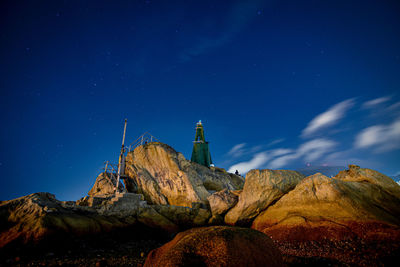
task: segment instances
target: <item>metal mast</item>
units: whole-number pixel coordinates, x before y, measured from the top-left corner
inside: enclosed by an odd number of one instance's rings
[[[125,161],[124,158],[124,154],[125,150],[124,145],[126,130],[127,123],[127,119],[125,119],[124,130],[123,134],[122,145],[119,158],[118,166],[117,177],[117,181],[116,185],[115,192],[117,192],[119,187],[119,182],[121,174],[121,169],[122,163],[123,165]]]

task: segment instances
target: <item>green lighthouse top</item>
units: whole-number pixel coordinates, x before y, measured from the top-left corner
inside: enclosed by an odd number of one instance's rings
[[[193,149],[192,154],[191,161],[194,162],[198,163],[207,167],[210,167],[212,164],[211,156],[209,150],[208,142],[205,141],[203,125],[201,121],[201,119],[196,125],[196,130],[195,139],[193,142]]]
[[[196,125],[196,131],[195,138],[194,142],[197,143],[205,143],[204,131],[201,120],[199,120],[199,121]]]

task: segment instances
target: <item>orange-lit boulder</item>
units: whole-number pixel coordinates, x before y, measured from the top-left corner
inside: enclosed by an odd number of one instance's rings
[[[277,240],[311,240],[334,239],[344,239],[358,236],[362,238],[372,239],[393,238],[400,240],[400,200],[399,195],[400,187],[389,178],[375,171],[354,166],[350,166],[350,170],[344,171],[334,178],[329,178],[319,173],[308,177],[301,181],[295,188],[280,199],[273,205],[259,215],[254,221],[252,227],[267,234]]]
[[[133,151],[129,152],[126,158],[125,174],[127,175],[125,182],[128,191],[132,191],[131,188],[137,188],[138,193],[143,194],[147,202],[151,204],[172,205],[177,206],[192,207],[193,203],[200,202],[204,204],[208,204],[207,197],[213,192],[225,189],[234,190],[241,189],[244,183],[244,179],[236,175],[227,173],[225,170],[213,167],[209,168],[185,159],[183,155],[177,152],[171,147],[165,144],[158,142],[154,142],[136,147]]]
[[[222,226],[213,226],[211,227],[194,228],[180,233],[171,241],[159,248],[151,251],[148,255],[144,266],[150,267],[163,266],[172,266],[176,267],[183,266],[239,266],[253,267],[264,266],[283,266],[283,260],[280,252],[274,245],[271,239],[263,233],[250,229],[245,228]]]

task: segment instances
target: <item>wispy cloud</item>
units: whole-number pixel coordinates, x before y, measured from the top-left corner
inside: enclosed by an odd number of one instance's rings
[[[373,167],[381,166],[380,161],[370,157],[371,153],[367,156],[361,149],[369,148],[378,153],[400,149],[400,115],[396,113],[400,107],[399,101],[389,106],[388,101],[392,100],[392,97],[387,96],[368,101],[363,104],[369,107],[377,106],[385,103],[387,107],[377,116],[387,119],[389,114],[391,118],[395,118],[391,123],[385,124],[379,124],[368,127],[358,132],[353,132],[355,137],[354,142],[341,147],[339,141],[326,138],[314,138],[302,143],[295,149],[285,148],[278,148],[272,150],[268,147],[281,143],[284,139],[277,139],[265,145],[249,148],[243,144],[239,144],[233,147],[230,151],[239,151],[244,150],[243,156],[254,155],[249,161],[243,161],[233,165],[229,169],[230,172],[237,170],[243,174],[247,173],[250,169],[265,168],[275,169],[280,168],[284,168],[309,162],[316,164],[324,163],[329,164],[344,165],[353,163]],[[355,99],[347,99],[331,107],[324,112],[315,117],[302,132],[302,137],[310,137],[321,130],[333,125],[345,116],[349,109],[355,105]],[[364,116],[368,116],[366,110],[360,110],[356,115]],[[366,120],[360,120],[361,123]]]
[[[266,2],[259,0],[253,1],[238,1],[234,3],[226,16],[224,27],[219,36],[215,37],[203,36],[198,38],[198,40],[195,45],[186,49],[181,53],[180,58],[182,62],[190,61],[194,57],[204,54],[211,50],[224,45],[229,42],[257,16],[257,12]]]
[[[228,170],[228,172],[235,172],[237,169],[240,173],[244,174],[248,172],[250,170],[259,168],[265,165],[267,161],[271,159],[272,158],[292,152],[292,151],[293,150],[289,149],[279,148],[281,149],[276,149],[255,154],[251,160],[243,162],[241,162],[231,166]]]
[[[363,130],[356,136],[354,144],[354,148],[368,148],[373,147],[375,152],[384,152],[400,148],[400,118],[397,118],[394,122],[388,125],[375,125],[367,128]]]
[[[387,110],[392,112],[397,110],[400,109],[400,102],[397,102],[393,104],[388,107]]]
[[[267,147],[273,146],[282,142],[286,139],[283,138],[278,138],[280,139],[276,139],[267,144]]]
[[[232,147],[230,151],[227,154],[234,157],[238,157],[242,155],[243,155],[244,151],[245,152],[244,148],[246,144],[247,143],[242,143],[238,144]]]
[[[329,126],[333,125],[341,119],[345,114],[347,110],[351,108],[354,104],[354,99],[348,99],[337,104],[333,106],[326,111],[320,114],[310,121],[306,128],[302,132],[302,137],[308,137],[312,135],[318,131]]]
[[[244,174],[248,172],[249,170],[258,168],[266,163],[270,157],[268,156],[266,152],[262,152],[254,155],[252,159],[250,161],[242,162],[239,163],[232,166],[227,171],[232,173],[236,171],[237,170],[240,172],[238,173]]]
[[[299,159],[303,159],[307,161],[313,161],[318,159],[331,150],[336,144],[334,141],[326,139],[315,139],[302,144],[296,150],[285,148],[280,148],[266,151],[255,154],[251,160],[238,163],[231,166],[228,171],[230,172],[234,172],[237,170],[243,174],[247,173],[249,170],[258,168],[267,167],[272,169],[279,168],[285,166],[294,160]]]
[[[282,156],[275,159],[270,162],[267,167],[271,169],[274,169],[282,167],[286,165],[292,161],[298,158],[298,155],[296,154],[290,154],[288,155]]]
[[[384,96],[386,97],[382,97],[367,101],[364,103],[363,103],[362,107],[365,108],[372,108],[376,106],[386,102],[392,99],[391,98],[390,96]]]
[[[307,161],[314,161],[319,159],[325,154],[329,152],[334,148],[336,144],[334,141],[328,139],[324,139],[315,139],[307,142],[299,146],[299,147],[294,153],[282,156],[277,158],[273,160],[268,164],[268,168],[272,168],[273,169],[282,167],[288,164],[292,161],[301,158]]]

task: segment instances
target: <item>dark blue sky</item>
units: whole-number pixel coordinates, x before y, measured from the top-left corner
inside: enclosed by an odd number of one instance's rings
[[[199,119],[203,121],[214,164],[227,169],[238,169],[243,173],[252,168],[278,168],[295,169],[310,164],[342,165],[356,163],[392,175],[400,172],[400,5],[398,1],[153,1],[0,1],[0,68],[0,114],[3,125],[0,134],[0,199],[8,199],[39,191],[50,191],[62,200],[74,200],[85,195],[92,185],[105,160],[116,161],[120,146],[124,118],[128,119],[127,140],[129,144],[146,130],[190,159],[195,124]]]

